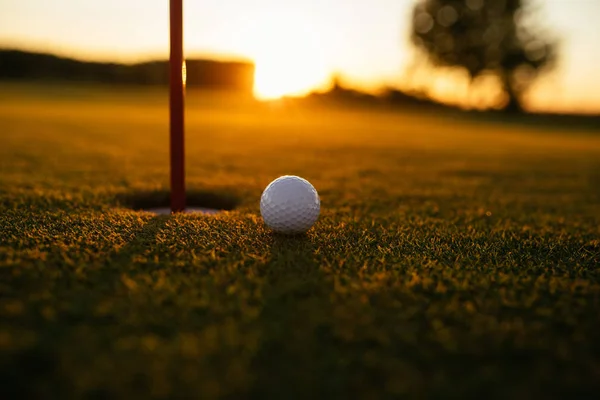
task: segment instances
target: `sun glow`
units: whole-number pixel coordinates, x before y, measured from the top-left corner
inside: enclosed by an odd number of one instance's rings
[[[324,85],[328,79],[329,72],[326,67],[325,60],[320,47],[317,35],[311,28],[310,21],[300,21],[297,15],[271,15],[253,31],[251,56],[255,62],[255,71],[254,94],[258,99],[276,99],[286,95],[300,95],[305,94],[316,88]]]

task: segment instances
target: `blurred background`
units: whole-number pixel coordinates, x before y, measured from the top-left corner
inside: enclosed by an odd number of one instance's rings
[[[188,87],[210,87],[270,100],[311,94],[321,98],[345,98],[373,104],[436,104],[469,109],[579,114],[600,114],[600,54],[597,43],[600,32],[596,20],[600,12],[600,2],[593,0],[294,0],[207,0],[202,2],[184,1],[185,41]],[[16,1],[1,0],[0,8],[0,80],[83,81],[127,85],[167,85],[168,27],[169,5],[167,0],[55,0],[51,2],[43,0]]]

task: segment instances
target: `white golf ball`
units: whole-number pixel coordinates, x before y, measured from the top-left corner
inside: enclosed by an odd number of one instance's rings
[[[297,176],[286,175],[278,178],[273,181],[266,187],[261,196],[260,207],[261,214],[266,225],[277,232],[288,234],[302,233],[311,228],[318,218],[320,211],[320,200],[317,192],[313,186],[306,180]]]

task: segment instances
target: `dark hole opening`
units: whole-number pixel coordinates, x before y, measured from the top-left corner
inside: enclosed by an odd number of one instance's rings
[[[155,191],[145,191],[129,193],[124,193],[117,196],[117,200],[120,205],[137,210],[146,210],[158,208],[166,208],[170,207],[170,192],[167,190],[159,190]],[[224,211],[228,211],[232,210],[239,204],[239,200],[232,194],[193,190],[189,190],[186,194],[186,207],[195,208],[203,208]]]

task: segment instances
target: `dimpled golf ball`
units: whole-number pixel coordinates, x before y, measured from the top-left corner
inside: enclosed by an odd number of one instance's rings
[[[306,180],[297,176],[286,175],[278,178],[273,181],[266,187],[261,196],[260,207],[261,214],[266,225],[276,232],[287,234],[295,234],[305,232],[312,227],[318,218],[320,211],[320,202],[318,194],[314,187]]]

